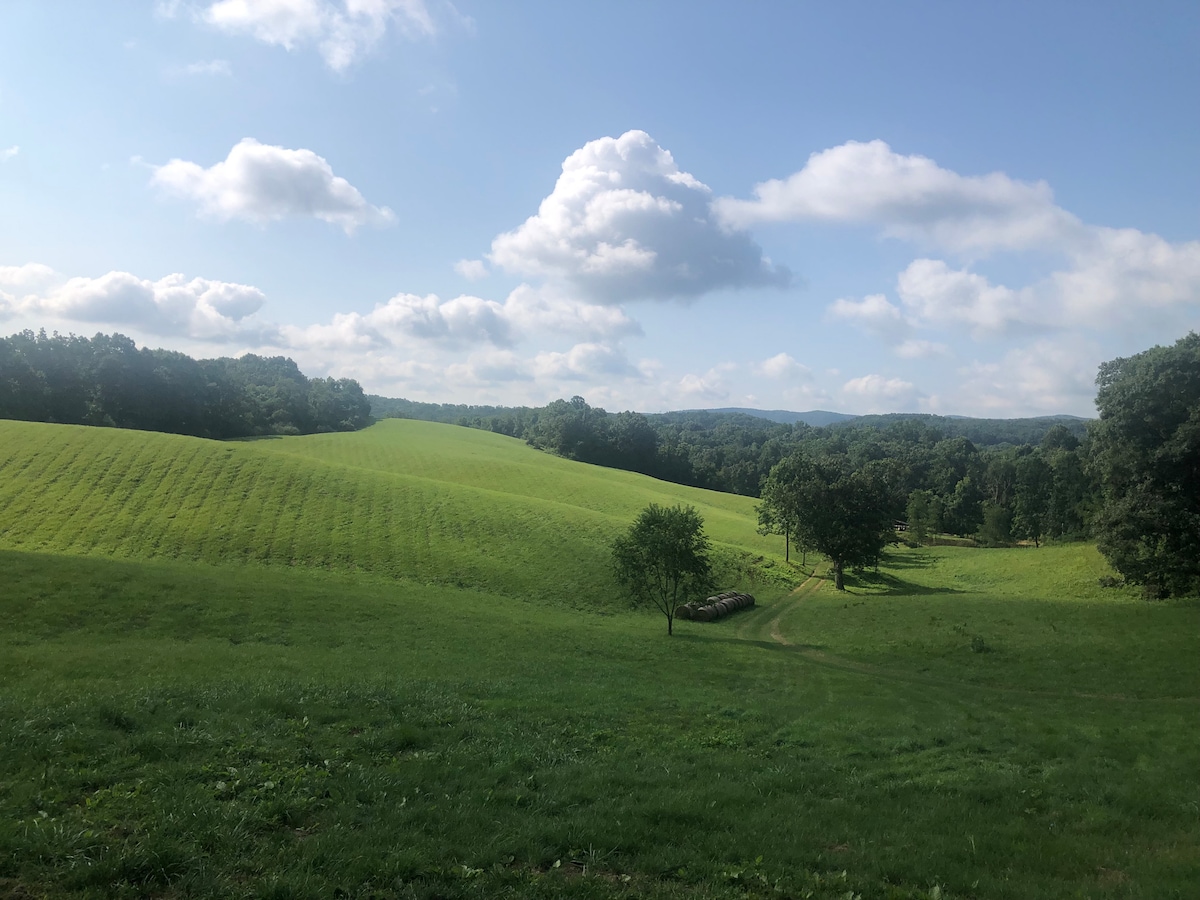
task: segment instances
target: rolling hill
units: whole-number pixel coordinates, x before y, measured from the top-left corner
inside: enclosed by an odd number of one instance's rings
[[[138,432],[0,421],[0,855],[0,896],[89,898],[553,898],[1001,900],[1191,896],[1200,871],[1200,829],[1195,812],[1200,766],[1200,607],[1193,602],[1144,603],[1133,588],[1103,587],[1112,572],[1089,544],[982,550],[949,547],[892,549],[879,569],[850,576],[848,593],[833,593],[821,571],[784,567],[778,540],[755,533],[754,501],[559,459],[493,433],[398,419],[355,433],[225,443]],[[608,579],[606,542],[648,502],[690,502],[702,511],[728,578],[756,579],[757,607],[713,624],[679,623],[671,639],[657,614],[633,612]]]
[[[704,516],[708,533],[726,556],[775,554],[779,542],[756,534],[753,499],[690,488],[550,457],[508,437],[453,426],[407,420],[386,420],[362,432],[220,443],[175,435],[0,421],[0,533],[7,548],[137,559],[177,559],[216,563],[238,562],[364,572],[574,604],[611,603],[613,590],[607,557],[610,539],[649,502],[694,504]]]

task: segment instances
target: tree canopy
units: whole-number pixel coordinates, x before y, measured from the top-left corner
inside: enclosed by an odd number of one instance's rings
[[[1157,346],[1128,358],[1118,358],[1101,365],[1097,378],[1099,419],[1090,431],[1092,466],[1102,485],[1102,506],[1097,521],[1098,545],[1114,567],[1130,582],[1144,585],[1148,596],[1161,597],[1191,593],[1200,588],[1200,334],[1193,332],[1169,347]]]
[[[869,462],[857,469],[844,454],[810,458],[798,454],[779,463],[768,477],[759,509],[761,522],[790,522],[794,528],[798,543],[815,550],[828,558],[833,568],[836,589],[844,590],[844,568],[875,565],[893,532],[893,509],[895,502],[883,467],[877,462]]]
[[[0,417],[57,423],[101,425],[218,438],[356,430],[370,423],[370,407],[360,385],[352,379],[307,378],[290,358],[247,354],[241,357],[198,360],[177,352],[139,347],[125,335],[65,336],[25,331],[0,340]]]
[[[703,519],[693,506],[664,507],[652,503],[640,513],[628,530],[613,541],[612,554],[615,576],[636,602],[651,604],[667,617],[669,635],[673,633],[673,622],[678,607],[709,590],[712,584],[712,568],[709,556],[710,545],[703,531]]]

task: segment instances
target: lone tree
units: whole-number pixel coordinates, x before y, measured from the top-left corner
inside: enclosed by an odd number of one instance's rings
[[[637,602],[651,603],[667,617],[669,635],[673,633],[673,622],[677,609],[691,598],[701,595],[711,587],[712,579],[709,542],[703,531],[703,519],[692,506],[663,507],[652,503],[640,513],[627,532],[615,539],[612,546],[612,557],[616,577]]]
[[[1103,489],[1103,501],[1097,523],[1099,549],[1128,582],[1144,585],[1146,597],[1160,598],[1191,593],[1200,588],[1200,335],[1193,331],[1170,347],[1157,346],[1136,355],[1103,363],[1097,375],[1099,420],[1088,430],[1091,438],[1091,465]]]
[[[832,565],[836,590],[844,590],[844,571],[846,567],[860,567],[877,564],[885,545],[892,535],[891,495],[886,481],[873,462],[855,471],[844,454],[810,459],[800,456],[783,460],[772,470],[762,491],[763,501],[759,508],[760,522],[789,521],[794,525],[797,542],[826,556]]]

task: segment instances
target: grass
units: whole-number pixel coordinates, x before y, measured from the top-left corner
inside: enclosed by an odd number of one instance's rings
[[[1200,607],[1193,603],[1148,604],[1096,582],[1108,569],[1086,545],[1008,551],[942,547],[897,551],[838,595],[819,573],[791,596],[783,579],[760,575],[759,607],[713,624],[683,623],[669,640],[661,616],[631,610],[610,595],[581,604],[570,585],[603,566],[602,551],[580,537],[621,527],[651,498],[690,497],[718,522],[729,558],[775,562],[743,501],[559,461],[482,433],[402,422],[392,431],[226,445],[142,435],[48,427],[23,451],[1,434],[0,493],[7,495],[0,546],[0,860],[0,897],[703,897],[926,898],[1191,897],[1200,878]],[[564,535],[523,551],[527,571],[439,559],[461,543],[432,544],[429,565],[384,565],[380,519],[353,515],[355,499],[376,491],[375,504],[399,503],[398,493],[443,497],[442,514],[475,543],[500,548],[506,515],[540,509]],[[208,544],[202,517],[240,533],[254,552]],[[346,559],[331,553],[338,517],[321,520],[328,508],[351,511]],[[391,519],[401,535],[419,535],[424,520]],[[6,508],[14,499],[52,524],[26,520]],[[276,557],[282,545],[311,546],[314,556]],[[132,499],[121,528],[112,523],[124,505],[96,492]],[[73,469],[84,464],[101,489],[89,490]],[[162,522],[189,502],[192,523]],[[462,588],[441,573],[456,567],[473,581]],[[223,453],[243,462],[222,481]],[[134,529],[159,543],[120,539]],[[532,544],[555,529],[524,532]],[[416,516],[439,509],[423,498]]]
[[[171,435],[0,421],[0,528],[7,548],[131,559],[172,559],[365,572],[576,606],[611,606],[616,588],[608,568],[608,544],[648,502],[689,503],[700,509],[726,569],[749,570],[749,561],[774,550],[772,541],[755,533],[752,499],[683,487],[549,457],[511,438],[434,423],[389,420],[361,433],[221,443]]]

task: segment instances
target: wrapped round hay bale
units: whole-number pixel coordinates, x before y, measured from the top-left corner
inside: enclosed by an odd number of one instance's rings
[[[711,610],[711,607],[706,606],[700,608],[693,613],[693,620],[703,622],[712,621],[713,617]]]
[[[687,605],[677,607],[675,615],[676,618],[686,620],[691,620],[693,617],[693,611]]]

